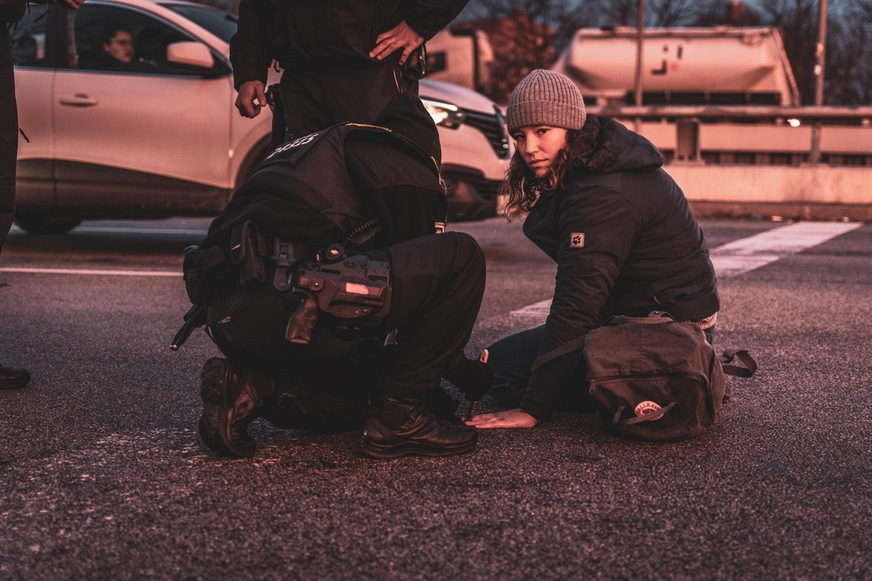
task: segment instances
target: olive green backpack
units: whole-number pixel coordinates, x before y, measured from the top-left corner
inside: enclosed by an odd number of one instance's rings
[[[587,379],[590,392],[602,417],[619,433],[635,438],[649,440],[676,440],[696,437],[718,420],[723,402],[731,396],[725,381],[725,374],[750,378],[758,366],[746,350],[728,351],[719,357],[705,338],[705,334],[697,325],[687,322],[676,322],[666,313],[655,312],[647,317],[615,317],[610,324],[589,332],[584,340],[584,356],[588,371]],[[735,359],[741,361],[745,367],[725,364]]]

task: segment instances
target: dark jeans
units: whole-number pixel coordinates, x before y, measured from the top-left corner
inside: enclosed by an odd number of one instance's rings
[[[393,63],[384,63],[383,65],[342,72],[298,73],[288,69],[283,75],[279,86],[285,114],[285,120],[289,134],[286,139],[303,136],[343,122],[372,123],[382,111],[393,96],[399,92],[418,94],[418,83],[405,77],[401,69]]]
[[[18,142],[18,123],[11,41],[9,33],[5,23],[0,23],[0,251],[11,226],[15,211],[15,182]]]
[[[532,373],[532,363],[538,356],[541,339],[546,326],[543,325],[511,335],[498,341],[487,348],[489,352],[488,364],[493,372],[493,384],[489,394],[506,406],[514,408],[519,406]],[[562,402],[571,409],[586,411],[594,411],[593,401],[585,391],[587,370],[582,358],[576,371],[574,384],[578,389],[564,395]],[[713,344],[715,333],[715,326],[704,330],[708,343]]]
[[[334,332],[328,323],[318,323],[310,346],[291,345],[283,338],[288,319],[298,302],[277,293],[269,285],[258,289],[244,289],[235,284],[221,292],[208,303],[207,315],[213,340],[228,358],[248,365],[267,368],[276,375],[334,387],[355,383],[362,389],[371,388],[379,394],[394,397],[417,397],[439,385],[441,377],[460,360],[477,316],[485,286],[485,265],[483,253],[473,238],[463,233],[448,233],[418,238],[384,249],[391,262],[392,295],[389,315],[374,329],[364,330],[356,337],[348,331]],[[397,328],[397,344],[387,348],[373,347],[371,337],[385,334]],[[353,369],[362,369],[356,378]]]

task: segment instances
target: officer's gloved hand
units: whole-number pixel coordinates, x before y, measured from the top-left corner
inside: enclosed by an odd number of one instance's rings
[[[464,393],[466,399],[470,401],[479,401],[490,389],[492,384],[493,374],[487,363],[480,360],[473,360],[463,357],[444,377],[450,381]]]

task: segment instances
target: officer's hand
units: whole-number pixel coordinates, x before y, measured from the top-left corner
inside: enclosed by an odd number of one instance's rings
[[[424,43],[424,38],[421,36],[404,21],[392,29],[382,33],[377,38],[377,43],[373,50],[369,53],[369,56],[378,60],[383,60],[398,50],[402,50],[402,54],[399,61],[401,65],[405,63],[411,53]]]
[[[76,10],[83,4],[85,0],[63,0],[63,2],[68,8]],[[53,3],[56,4],[60,3],[60,0],[53,0]]]
[[[492,428],[530,428],[534,427],[539,423],[536,418],[520,409],[513,409],[511,410],[474,416],[472,420],[464,422],[468,425],[483,429]]]
[[[240,86],[237,98],[235,104],[241,116],[248,118],[255,118],[266,104],[265,87],[264,83],[258,80],[244,81]]]

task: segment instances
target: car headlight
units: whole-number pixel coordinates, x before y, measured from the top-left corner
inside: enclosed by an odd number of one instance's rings
[[[463,122],[465,118],[465,114],[455,105],[448,103],[422,98],[421,100],[425,108],[431,116],[435,124],[454,129],[460,126]]]

